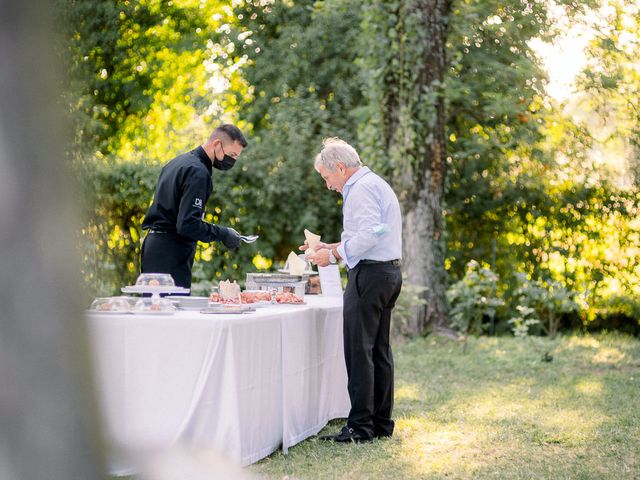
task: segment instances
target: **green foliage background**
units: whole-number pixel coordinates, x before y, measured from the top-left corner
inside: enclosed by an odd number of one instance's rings
[[[394,47],[377,42],[376,31],[389,15],[403,15],[410,2],[335,0],[200,2],[62,0],[60,6],[67,36],[63,56],[70,73],[66,98],[77,138],[69,150],[84,190],[86,221],[78,237],[84,260],[84,278],[95,294],[112,294],[135,279],[139,268],[140,222],[150,202],[160,165],[203,141],[220,122],[235,122],[246,132],[250,143],[235,170],[214,173],[214,191],[207,207],[209,221],[233,226],[241,232],[261,234],[260,241],[231,254],[216,244],[198,246],[197,280],[242,279],[247,271],[276,268],[301,241],[306,227],[333,241],[340,233],[341,201],[313,171],[313,159],[325,136],[339,136],[356,146],[365,162],[390,179],[404,174],[403,153],[385,150],[380,120],[391,95],[406,96],[399,72],[377,70],[376,65],[393,63]],[[462,0],[452,2],[447,49],[449,73],[443,86],[447,112],[446,267],[451,286],[462,279],[471,259],[496,273],[496,295],[506,300],[495,315],[504,326],[514,313],[519,273],[548,284],[559,282],[575,294],[581,310],[573,320],[584,324],[620,315],[637,323],[640,318],[638,194],[637,181],[621,186],[599,171],[592,160],[594,145],[603,140],[545,93],[545,74],[529,43],[534,38],[552,39],[556,33],[545,2]],[[603,106],[615,105],[616,128],[608,142],[624,137],[636,152],[639,138],[636,94],[640,79],[627,60],[638,57],[640,46],[615,46],[622,30],[639,37],[637,22],[617,21],[593,41],[589,54],[606,69],[587,68],[582,76],[582,103],[611,120],[612,112]],[[606,1],[558,2],[570,18],[579,19],[580,11]],[[430,118],[406,117],[414,129]],[[619,18],[629,2],[605,0],[616,5]],[[402,39],[406,45],[421,49],[418,39]]]

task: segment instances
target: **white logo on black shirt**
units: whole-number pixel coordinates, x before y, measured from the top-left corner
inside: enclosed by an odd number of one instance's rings
[[[193,206],[198,208],[202,208],[203,204],[202,199],[198,198],[197,197],[194,201],[194,205]]]

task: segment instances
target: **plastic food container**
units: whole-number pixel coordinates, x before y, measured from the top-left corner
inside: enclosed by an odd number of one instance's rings
[[[99,297],[95,298],[90,307],[91,311],[99,312],[120,313],[127,313],[131,311],[131,305],[126,297]]]
[[[290,292],[304,298],[307,279],[300,275],[292,275],[280,273],[247,273],[245,285],[247,290],[266,290],[279,293],[286,292]]]
[[[174,280],[170,274],[162,273],[144,273],[139,275],[136,281],[136,286],[148,286],[152,287],[167,286],[171,287],[175,286]]]

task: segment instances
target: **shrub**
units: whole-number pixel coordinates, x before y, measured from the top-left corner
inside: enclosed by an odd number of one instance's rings
[[[539,324],[540,320],[535,315],[535,311],[533,308],[519,305],[516,308],[520,315],[512,318],[507,322],[512,325],[512,330],[515,336],[519,338],[523,338],[528,336],[530,332],[530,327]]]
[[[142,233],[141,222],[151,201],[155,184],[159,171],[159,167],[135,163],[125,163],[111,164],[96,160],[76,164],[75,171],[80,180],[79,184],[84,190],[82,194],[83,224],[79,233],[79,246],[82,258],[82,277],[89,293],[96,295],[107,295],[120,294],[120,287],[133,283],[139,271],[139,262]]]
[[[485,328],[484,320],[488,319],[492,321],[495,316],[496,309],[504,304],[503,300],[496,296],[496,289],[499,278],[490,268],[482,266],[473,259],[467,265],[465,274],[463,278],[449,287],[446,294],[451,309],[449,313],[452,326],[467,334],[471,333],[482,334]]]
[[[391,334],[393,338],[405,336],[409,336],[411,331],[408,326],[417,308],[426,305],[426,301],[422,294],[428,289],[425,286],[403,283],[402,289],[393,311],[392,316],[392,321]]]
[[[532,280],[528,279],[526,274],[520,273],[517,276],[519,284],[514,293],[514,298],[519,306],[528,307],[534,311],[545,334],[552,338],[557,334],[560,321],[563,315],[579,311],[579,306],[576,301],[576,293],[569,290],[562,283],[542,280]]]

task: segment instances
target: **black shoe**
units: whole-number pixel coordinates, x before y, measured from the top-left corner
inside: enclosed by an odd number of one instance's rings
[[[368,442],[373,439],[345,425],[338,434],[333,435],[329,435],[319,436],[320,440],[328,441],[341,442],[341,443],[350,442],[358,443],[363,442]]]
[[[373,431],[373,438],[390,438],[393,433],[393,427],[390,432],[386,430],[375,428]]]

